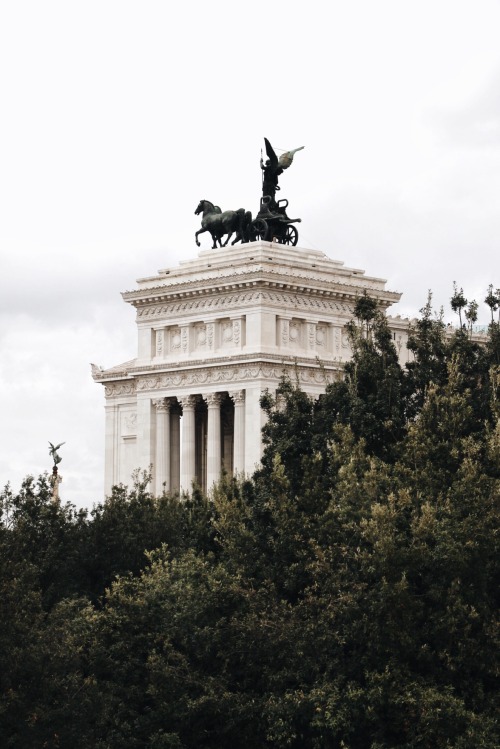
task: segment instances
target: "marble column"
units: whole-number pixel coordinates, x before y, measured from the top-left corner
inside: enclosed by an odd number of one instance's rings
[[[219,482],[221,471],[221,416],[220,409],[221,397],[219,393],[211,393],[204,396],[208,406],[207,425],[207,491],[210,491],[214,483]]]
[[[110,496],[113,485],[119,483],[120,479],[118,474],[119,434],[119,417],[118,406],[114,403],[106,404],[105,411],[105,496]]]
[[[170,422],[170,427],[171,431],[170,438],[170,492],[179,491],[180,485],[180,410],[178,405],[175,405],[175,399],[171,399]]]
[[[183,409],[182,424],[181,470],[180,485],[180,490],[190,493],[192,490],[192,483],[195,478],[195,412],[196,398],[192,394],[179,399]]]
[[[245,472],[245,391],[241,390],[229,393],[234,403],[234,424],[233,447],[233,472],[236,474]]]
[[[156,407],[156,420],[157,424],[156,435],[156,469],[155,473],[156,479],[156,494],[159,495],[164,491],[168,492],[171,488],[170,471],[170,402],[165,398],[152,401]]]

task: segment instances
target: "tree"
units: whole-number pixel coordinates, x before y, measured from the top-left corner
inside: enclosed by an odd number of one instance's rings
[[[353,353],[351,360],[344,366],[344,379],[327,386],[324,398],[320,400],[320,408],[323,412],[323,431],[329,439],[329,430],[325,420],[335,423],[349,424],[356,438],[365,440],[367,452],[391,460],[394,456],[394,449],[404,432],[405,427],[404,404],[402,398],[403,373],[385,316],[379,311],[366,312],[367,300],[362,296],[354,308],[355,319],[347,325],[347,329]]]
[[[464,296],[463,292],[463,288],[458,289],[456,282],[453,282],[453,286],[454,292],[451,298],[451,306],[453,311],[459,314],[460,327],[462,327],[462,310],[467,306],[467,300]]]
[[[500,294],[498,293],[500,290],[497,290],[497,294],[493,292],[493,284],[489,284],[488,289],[487,295],[483,301],[490,307],[491,317],[491,322],[494,323],[494,312],[499,308],[500,304]]]
[[[447,341],[440,318],[432,318],[430,301],[410,334],[416,362],[405,374],[397,367],[388,329],[378,315],[358,316],[351,327],[354,356],[344,380],[333,384],[316,404],[293,382],[284,379],[275,398],[267,395],[262,403],[268,414],[263,467],[250,479],[223,478],[209,501],[196,492],[187,502],[175,497],[152,497],[141,479],[130,492],[120,487],[90,516],[78,521],[71,512],[46,506],[44,484],[27,483],[20,495],[4,493],[0,539],[3,627],[0,655],[0,718],[5,746],[116,749],[198,748],[387,749],[498,747],[497,704],[498,519],[500,488],[500,373],[494,324],[487,347],[479,349],[462,328]],[[67,547],[71,537],[87,570],[74,591],[62,575],[59,588],[47,596],[45,572]],[[97,571],[102,563],[103,574],[89,586],[89,569]],[[31,539],[34,551],[27,560],[23,556]]]
[[[448,346],[445,333],[442,310],[437,314],[433,313],[432,302],[432,295],[429,291],[426,305],[420,311],[420,317],[410,325],[407,345],[413,356],[413,360],[407,363],[403,386],[406,418],[410,423],[420,411],[425,400],[430,384],[441,385],[447,381],[447,364]]]

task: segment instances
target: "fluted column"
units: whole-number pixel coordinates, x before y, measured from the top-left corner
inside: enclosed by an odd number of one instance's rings
[[[220,405],[221,399],[219,393],[211,393],[204,396],[208,406],[207,429],[207,492],[220,479],[221,467],[221,426]]]
[[[241,390],[229,393],[234,403],[234,424],[233,447],[233,473],[241,473],[245,471],[245,391]]]
[[[156,461],[155,465],[156,483],[156,495],[161,494],[164,490],[168,492],[171,488],[170,471],[170,402],[164,398],[152,401],[156,407]]]
[[[196,399],[194,395],[190,395],[179,399],[183,409],[182,426],[181,468],[181,474],[180,485],[181,491],[191,492],[192,487],[192,483],[195,478],[195,411]]]

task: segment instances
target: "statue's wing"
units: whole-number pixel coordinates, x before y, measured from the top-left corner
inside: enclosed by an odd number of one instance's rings
[[[301,147],[288,151],[282,154],[279,159],[279,166],[286,170],[292,163],[294,155],[297,151],[303,150],[304,147]]]
[[[59,444],[55,446],[49,441],[48,443],[50,447],[51,448],[49,452],[57,451],[61,446],[65,444],[65,442]]]
[[[266,148],[266,152],[273,168],[277,167],[278,163],[278,158],[268,139],[264,137],[265,144]]]

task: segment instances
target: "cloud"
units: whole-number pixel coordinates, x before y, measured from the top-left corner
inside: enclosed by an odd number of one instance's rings
[[[484,87],[463,106],[443,115],[440,122],[442,130],[441,135],[442,141],[456,148],[464,148],[490,152],[495,151],[500,152],[500,68],[497,68]]]

